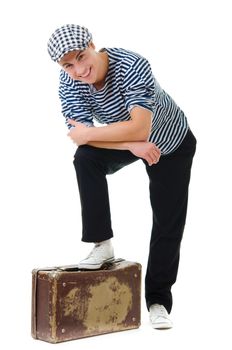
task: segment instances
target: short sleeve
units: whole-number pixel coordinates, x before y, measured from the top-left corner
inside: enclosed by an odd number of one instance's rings
[[[145,108],[153,112],[154,107],[155,85],[154,78],[152,73],[151,68],[147,60],[141,57],[128,68],[125,73],[123,80],[123,92],[125,100],[125,105],[126,109],[130,112],[133,107],[138,106]]]
[[[59,93],[59,97],[61,101],[62,114],[65,117],[68,128],[71,128],[71,125],[67,123],[68,118],[75,120],[75,121],[83,123],[88,126],[93,126],[93,117],[91,107],[84,97],[80,92],[75,86],[66,74],[66,73],[61,72],[60,76]]]

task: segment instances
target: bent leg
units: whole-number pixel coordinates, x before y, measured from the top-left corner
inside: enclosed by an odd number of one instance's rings
[[[83,225],[82,240],[86,242],[98,242],[113,238],[113,233],[111,225],[111,217],[107,182],[106,175],[108,174],[112,174],[127,165],[137,160],[138,158],[134,156],[131,152],[98,148],[84,145],[78,148],[74,158],[74,164],[76,172],[79,189],[82,213],[82,223]]]

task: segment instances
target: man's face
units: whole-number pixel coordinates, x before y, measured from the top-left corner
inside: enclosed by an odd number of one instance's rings
[[[97,82],[101,79],[101,73],[102,69],[101,65],[102,63],[98,53],[94,49],[96,48],[91,43],[89,47],[82,51],[78,50],[72,51],[68,53],[63,56],[59,63],[64,70],[72,79],[81,81],[81,82],[89,84],[93,84]]]

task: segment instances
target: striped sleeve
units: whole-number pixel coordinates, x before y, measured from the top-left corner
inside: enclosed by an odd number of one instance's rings
[[[153,112],[154,98],[155,87],[154,80],[150,66],[147,60],[141,57],[133,63],[126,71],[123,81],[123,87],[125,99],[125,103],[126,109],[130,112],[133,107],[138,106],[145,108]]]
[[[87,102],[84,97],[68,76],[62,72],[61,72],[60,76],[59,95],[61,102],[62,113],[66,120],[66,124],[69,128],[73,127],[67,122],[68,118],[75,120],[75,121],[83,123],[88,126],[93,126],[93,117],[90,105]]]

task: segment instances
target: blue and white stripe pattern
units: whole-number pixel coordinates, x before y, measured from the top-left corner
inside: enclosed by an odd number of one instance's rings
[[[153,112],[152,126],[149,141],[155,143],[160,149],[163,155],[173,152],[180,144],[186,135],[188,128],[187,120],[183,112],[174,101],[160,86],[154,77],[149,63],[145,58],[133,52],[118,48],[101,49],[107,51],[109,59],[109,68],[104,87],[100,90],[97,90],[92,86],[70,78],[69,75],[62,70],[60,76],[60,81],[59,94],[62,105],[62,112],[64,116],[86,124],[90,126],[94,124],[94,119],[101,123],[106,124],[122,121],[130,119],[130,111],[135,106],[139,106],[147,109]]]

